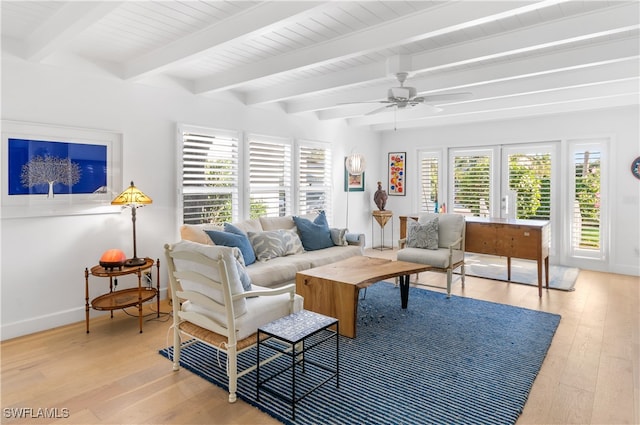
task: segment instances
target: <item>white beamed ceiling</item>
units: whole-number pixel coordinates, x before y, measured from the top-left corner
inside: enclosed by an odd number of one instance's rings
[[[366,126],[376,131],[424,127],[640,104],[640,1],[364,1],[344,2],[278,1],[260,2],[238,1],[102,1],[1,1],[2,56],[111,76],[139,84],[179,86],[195,95],[260,107],[274,107],[291,114],[314,114],[321,120],[344,120],[351,126]],[[405,85],[416,87],[419,95],[472,92],[471,99],[434,104],[443,111],[422,107],[365,115],[381,105],[373,103],[342,105],[354,102],[373,102],[386,99],[387,88],[398,85],[388,66],[389,58],[410,74]]]

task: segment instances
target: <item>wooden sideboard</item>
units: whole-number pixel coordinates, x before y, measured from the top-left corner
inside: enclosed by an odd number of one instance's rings
[[[511,257],[532,260],[536,260],[537,264],[538,290],[540,298],[542,294],[542,272],[544,263],[544,271],[546,287],[549,288],[549,250],[550,242],[549,221],[541,220],[530,220],[491,218],[465,217],[466,221],[465,246],[465,252],[471,252],[483,254],[502,256],[507,257],[507,279],[511,281]],[[400,216],[400,238],[406,238],[406,224],[408,219],[418,220],[416,215]]]

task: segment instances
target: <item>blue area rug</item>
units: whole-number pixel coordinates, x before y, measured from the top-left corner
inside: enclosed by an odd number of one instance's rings
[[[512,258],[511,263],[511,281],[506,280],[508,276],[507,269],[507,261],[506,257],[476,254],[467,253],[465,257],[465,275],[509,282],[537,286],[537,262],[532,260],[524,260]],[[575,290],[575,283],[579,273],[579,269],[571,267],[556,265],[549,266],[549,288],[567,291],[571,291]],[[543,274],[543,288],[545,283]]]
[[[255,396],[256,380],[255,371],[239,379],[239,397],[286,424],[514,424],[525,405],[531,387],[544,359],[560,320],[558,315],[454,296],[448,300],[444,294],[417,288],[410,288],[408,309],[401,310],[399,289],[384,281],[369,287],[365,299],[359,301],[357,339],[340,337],[340,387],[336,389],[335,380],[331,380],[297,404],[295,422],[291,418],[291,408],[282,401],[262,392],[258,403]],[[219,369],[215,351],[202,344],[195,344],[182,352],[181,361],[183,367],[226,389],[227,380],[223,369]],[[311,350],[306,356],[333,366],[335,345],[331,343]],[[322,373],[308,366],[306,372],[297,371],[304,388],[308,379],[318,379]],[[256,353],[252,349],[241,357],[240,362],[254,364]],[[288,372],[280,384],[285,392],[291,392]],[[159,352],[166,357],[171,355],[170,347]],[[274,360],[269,366],[278,366]]]

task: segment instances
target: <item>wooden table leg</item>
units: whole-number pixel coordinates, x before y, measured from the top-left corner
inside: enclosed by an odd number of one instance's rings
[[[542,259],[538,259],[537,262],[537,277],[538,287],[539,297],[542,297]],[[547,287],[548,289],[548,285],[547,283]]]
[[[142,303],[142,273],[140,269],[139,268],[137,272],[138,280],[138,305],[139,325],[140,331],[138,332],[142,333],[143,332],[142,328],[143,324]]]
[[[544,260],[545,273],[546,287],[548,290],[549,288],[549,258],[547,255]]]
[[[89,333],[89,290],[88,281],[89,273],[88,268],[85,268],[85,301],[86,329],[86,333]]]
[[[159,275],[160,269],[160,261],[158,258],[156,261],[157,274],[156,272],[156,281],[157,285],[156,286],[157,292],[156,296],[157,306],[157,318],[161,317],[160,316],[160,273]]]

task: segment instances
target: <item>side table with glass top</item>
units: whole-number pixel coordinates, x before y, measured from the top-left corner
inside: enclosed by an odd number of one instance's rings
[[[256,398],[260,401],[260,390],[264,391],[286,402],[291,403],[292,417],[295,421],[295,408],[297,403],[322,385],[335,378],[337,389],[339,385],[339,320],[306,310],[302,310],[259,327],[257,335],[257,345]],[[260,376],[265,368],[262,364],[261,352],[266,350],[280,353],[291,358],[291,363],[278,370],[266,371],[270,375],[265,378]],[[328,342],[335,337],[335,368],[312,359],[311,350],[318,349]],[[283,391],[279,390],[276,379],[281,378],[286,370],[291,370],[291,396],[286,395]],[[300,383],[298,378],[302,378],[297,372],[299,364],[303,375],[307,375],[306,371],[307,365],[315,367],[315,373],[310,374]],[[327,356],[319,356],[320,360],[326,360]],[[286,384],[279,387],[284,388]]]
[[[160,279],[159,275],[160,263],[159,259],[155,260],[149,258],[145,258],[145,263],[139,266],[106,267],[99,265],[94,266],[90,269],[85,267],[85,300],[86,322],[86,332],[89,333],[89,329],[90,307],[99,311],[110,311],[113,319],[113,310],[136,306],[138,306],[139,330],[142,334],[143,323],[142,304],[156,297],[157,317],[160,317]],[[89,304],[89,275],[100,277],[109,277],[109,292],[94,298]],[[114,290],[117,285],[117,281],[118,277],[132,274],[137,275],[138,286],[119,290]],[[151,269],[155,263],[156,267],[156,287],[143,285],[143,271]]]

